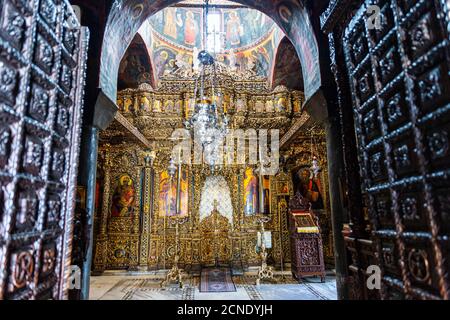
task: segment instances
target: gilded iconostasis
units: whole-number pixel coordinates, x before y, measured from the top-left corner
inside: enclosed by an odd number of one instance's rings
[[[210,25],[215,27],[220,46],[211,44],[217,51],[216,101],[228,116],[233,129],[242,129],[249,135],[261,129],[278,129],[280,138],[296,129],[296,135],[281,148],[280,170],[276,175],[259,177],[256,164],[233,163],[212,169],[202,164],[182,164],[180,177],[171,178],[167,169],[175,142],[170,138],[174,129],[183,128],[183,124],[194,112],[195,79],[198,74],[198,63],[195,58],[201,45],[202,10],[194,7],[170,7],[151,17],[135,37],[122,61],[118,82],[121,89],[117,98],[120,116],[125,121],[116,121],[100,135],[97,178],[97,208],[95,218],[94,271],[101,272],[110,269],[150,270],[169,268],[175,256],[175,228],[170,219],[177,211],[176,193],[179,188],[179,214],[187,220],[180,226],[179,263],[184,269],[194,271],[217,260],[239,269],[259,265],[260,258],[255,249],[258,229],[255,214],[265,212],[270,218],[265,229],[271,232],[272,247],[268,250],[268,263],[277,267],[288,266],[291,258],[287,218],[289,198],[298,190],[311,201],[320,220],[326,261],[332,265],[333,260],[324,133],[302,110],[304,98],[300,79],[294,80],[296,71],[301,76],[300,65],[294,49],[279,55],[280,45],[287,46],[282,33],[269,17],[248,8],[233,9],[217,8],[210,13],[215,17]],[[312,178],[308,175],[313,157],[317,159],[321,169],[319,176]],[[297,71],[280,62],[280,58],[289,59],[300,67]],[[211,217],[215,201],[220,217]],[[146,138],[147,145],[137,138],[136,131]],[[205,91],[211,93],[211,83],[206,82]],[[264,197],[259,200],[261,187]]]

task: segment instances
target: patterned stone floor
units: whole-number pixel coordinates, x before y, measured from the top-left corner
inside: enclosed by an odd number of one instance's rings
[[[255,286],[256,274],[248,273],[242,276],[233,276],[233,280],[236,286],[236,292],[216,293],[209,293],[199,292],[199,277],[192,277],[187,275],[184,277],[185,285],[181,288],[175,284],[168,285],[165,289],[160,288],[160,283],[163,279],[165,272],[161,271],[143,273],[109,272],[105,275],[91,277],[90,299],[95,300],[337,300],[335,276],[327,276],[325,282],[321,283],[319,278],[308,278],[300,284],[291,278],[290,273],[286,273],[283,278],[280,273],[276,275],[276,283],[263,282],[260,286]]]

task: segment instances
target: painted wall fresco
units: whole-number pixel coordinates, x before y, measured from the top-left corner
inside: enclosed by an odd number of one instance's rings
[[[148,25],[144,25],[139,32],[146,41],[149,46],[149,52],[152,61],[153,73],[155,76],[155,88],[160,82],[161,78],[170,75],[176,74],[177,78],[182,77],[187,77],[191,78],[196,70],[196,62],[194,58],[198,53],[196,47],[192,50],[175,45],[169,42],[158,33],[148,28]],[[232,49],[222,54],[217,54],[217,60],[219,64],[229,67],[232,72],[240,73],[244,73],[248,71],[252,74],[269,79],[272,77],[272,73],[276,49],[284,35],[280,29],[272,29],[263,41],[255,46],[241,51]]]
[[[167,41],[186,48],[200,47],[202,39],[202,13],[201,9],[191,8],[179,8],[171,7],[160,11],[150,18],[149,21],[154,30],[164,37]]]

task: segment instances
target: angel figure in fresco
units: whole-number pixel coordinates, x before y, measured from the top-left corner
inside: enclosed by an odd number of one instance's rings
[[[169,36],[172,38],[176,39],[177,37],[177,27],[181,27],[183,22],[182,21],[180,14],[177,12],[177,8],[167,8],[165,11],[166,14],[163,31],[165,35]]]
[[[229,15],[228,19],[226,23],[226,39],[230,46],[230,47],[233,46],[240,45],[241,41],[242,28],[239,16],[237,14],[235,11],[231,11]]]
[[[193,12],[189,10],[186,13],[186,17],[184,25],[184,33],[185,39],[184,37],[185,44],[190,45],[195,45],[198,32],[199,32],[199,27],[197,21],[195,20],[195,16]]]
[[[121,217],[130,215],[132,212],[132,208],[135,196],[135,192],[132,179],[128,174],[125,174],[120,176],[118,185],[115,190],[112,199],[111,217]]]
[[[252,215],[258,213],[258,203],[259,199],[258,186],[258,182],[257,178],[253,173],[252,168],[247,168],[245,172],[244,187],[244,215]]]

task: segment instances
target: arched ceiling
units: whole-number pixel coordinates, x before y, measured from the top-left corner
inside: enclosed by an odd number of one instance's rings
[[[249,74],[248,69],[256,76],[266,78],[268,82],[272,77],[273,66],[278,45],[284,35],[280,28],[268,17],[259,11],[221,0],[220,6],[210,8],[209,17],[213,16],[215,20],[217,40],[221,44],[215,48],[217,55],[217,60],[227,66],[234,65],[237,72]],[[195,56],[202,45],[203,23],[202,5],[193,6],[197,2],[193,1],[188,3],[182,2],[176,6],[163,9],[145,21],[138,32],[146,44],[153,68],[154,82],[152,86],[157,87],[162,77],[177,71],[180,67],[193,66]],[[127,52],[127,58],[139,61],[143,52],[129,52],[134,46],[130,46]],[[119,81],[124,73],[124,59],[120,67]],[[136,87],[135,83],[125,80],[121,84],[129,83]],[[207,39],[212,39],[214,35],[210,35]],[[125,88],[119,84],[119,90]],[[207,48],[211,52],[215,49]],[[135,59],[131,56],[138,55]],[[212,29],[210,24],[209,31]]]
[[[279,85],[283,85],[290,89],[303,91],[303,80],[301,64],[297,54],[295,48],[288,38],[284,37],[280,43],[277,50],[275,58],[273,70],[272,87],[274,88]]]
[[[209,11],[210,23],[208,29],[208,33],[216,32],[217,36],[217,43],[225,52],[232,48],[236,51],[244,51],[255,47],[270,35],[271,30],[276,26],[274,22],[264,14],[254,9],[220,6],[218,7],[212,7]],[[166,42],[187,50],[191,50],[195,47],[200,48],[202,45],[202,37],[204,30],[203,12],[202,8],[189,6],[183,7],[183,3],[178,5],[179,6],[166,8],[158,12],[149,19],[150,24],[157,35]]]
[[[114,102],[117,92],[117,78],[120,62],[132,38],[149,17],[161,10],[173,4],[181,2],[176,0],[156,1],[128,0],[126,1],[116,0],[112,6],[109,15],[104,37],[100,73],[100,89]],[[264,13],[273,19],[293,43],[300,58],[304,80],[305,94],[307,99],[319,90],[321,83],[320,67],[317,40],[306,9],[302,0],[276,0],[272,1],[236,0],[236,2],[247,5]]]

